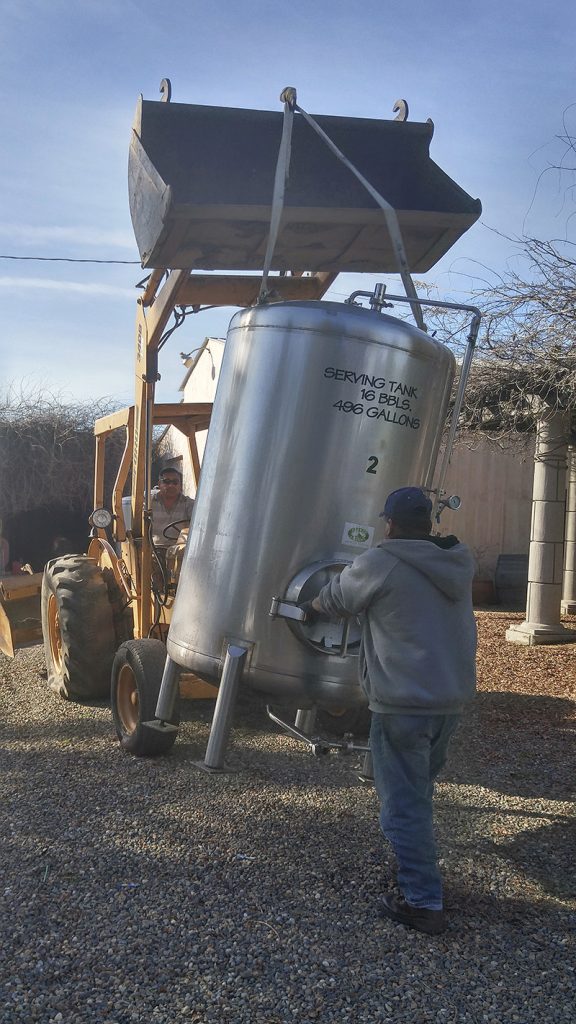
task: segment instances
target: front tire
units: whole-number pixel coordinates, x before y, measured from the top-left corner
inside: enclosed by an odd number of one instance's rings
[[[116,647],[116,640],[113,613],[109,597],[109,591],[101,570],[93,558],[79,555],[67,555],[47,563],[43,575],[41,604],[45,657],[50,688],[65,699],[76,701],[106,698],[110,688],[110,673]]]
[[[166,658],[166,647],[161,641],[153,639],[141,639],[124,642],[117,652],[112,667],[111,704],[114,723],[122,748],[137,756],[159,756],[168,753],[176,741],[177,729],[162,731],[143,724],[154,719]],[[170,724],[177,727],[180,721],[179,710],[177,706]]]

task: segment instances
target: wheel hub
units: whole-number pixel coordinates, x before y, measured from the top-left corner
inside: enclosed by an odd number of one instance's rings
[[[116,698],[118,714],[127,733],[132,733],[137,728],[139,717],[139,696],[135,677],[133,672],[129,665],[124,665],[120,671],[118,678]]]
[[[54,595],[50,595],[48,605],[48,626],[50,650],[53,664],[56,671],[61,674],[63,665],[63,648],[57,599]]]

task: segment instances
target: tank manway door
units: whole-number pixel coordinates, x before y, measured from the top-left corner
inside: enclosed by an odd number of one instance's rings
[[[270,612],[271,616],[285,619],[289,627],[299,640],[320,653],[340,657],[357,656],[359,651],[361,629],[356,619],[333,619],[321,618],[311,622],[301,621],[298,606],[313,599],[328,582],[348,565],[349,561],[331,561],[327,560],[313,563],[298,573],[289,583],[284,598],[273,598]]]

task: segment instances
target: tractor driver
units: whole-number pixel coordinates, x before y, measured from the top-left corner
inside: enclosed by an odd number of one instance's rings
[[[172,467],[166,467],[159,473],[158,487],[152,493],[151,500],[152,522],[152,539],[155,547],[165,553],[166,549],[176,543],[179,537],[180,529],[190,521],[194,503],[193,499],[182,493],[182,475],[179,470]],[[177,524],[170,529],[166,528],[171,524]]]

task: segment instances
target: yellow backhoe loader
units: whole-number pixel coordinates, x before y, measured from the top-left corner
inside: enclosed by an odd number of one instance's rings
[[[110,693],[113,661],[112,708],[122,745],[136,753],[161,753],[173,744],[174,734],[142,730],[142,722],[153,718],[164,662],[164,650],[178,578],[181,548],[172,549],[161,572],[151,539],[152,438],[155,425],[170,425],[186,435],[196,485],[201,477],[196,434],[209,428],[210,404],[154,404],[159,354],[173,329],[189,313],[216,306],[250,307],[260,302],[321,299],[340,272],[422,272],[431,268],[480,215],[481,205],[465,193],[428,157],[433,124],[408,122],[406,104],[396,103],[396,120],[317,117],[320,133],[310,131],[290,89],[283,93],[284,113],[171,103],[169,81],[163,81],[163,101],[139,101],[133,128],[129,164],[130,209],[142,265],[151,272],[137,306],[135,348],[135,405],[97,420],[92,534],[86,555],[67,555],[47,563],[42,584],[42,627],[50,686],[63,697],[77,701],[105,697]],[[124,430],[125,446],[108,510],[104,505],[106,437]],[[289,179],[287,156],[282,164],[286,116],[294,113]],[[192,680],[189,687],[199,696],[216,695],[215,687]],[[358,171],[354,172],[326,146],[322,131]]]

